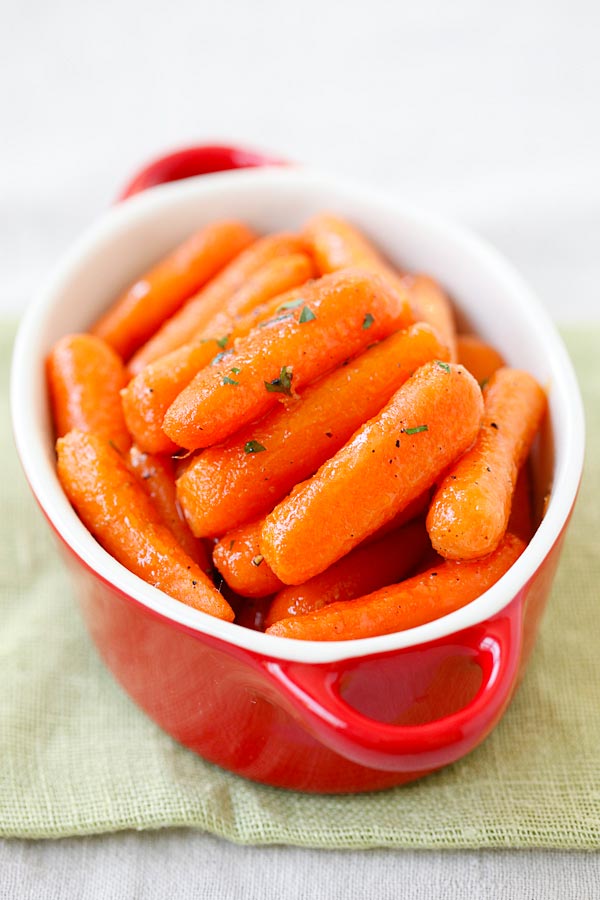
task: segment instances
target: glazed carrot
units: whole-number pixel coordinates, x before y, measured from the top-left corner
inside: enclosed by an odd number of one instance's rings
[[[274,593],[284,586],[269,568],[260,552],[259,542],[263,521],[258,522],[247,524],[231,531],[215,544],[213,555],[214,564],[229,586],[237,593],[245,597],[263,597]]]
[[[405,290],[402,285],[399,273],[387,263],[372,243],[357,229],[344,219],[330,213],[322,213],[315,216],[307,222],[303,230],[303,234],[314,257],[318,268],[322,275],[350,267],[357,267],[376,273],[389,280],[404,296]]]
[[[118,453],[102,438],[74,430],[57,441],[58,476],[67,496],[83,523],[110,554],[132,572],[181,602],[214,616],[229,621],[233,620],[233,611],[199,566],[185,553],[161,519],[153,504]]]
[[[60,339],[54,346],[47,359],[47,378],[54,424],[57,438],[75,428],[88,432],[93,432],[115,444],[119,451],[126,452],[132,441],[126,427],[121,406],[120,392],[126,381],[125,371],[121,360],[114,350],[100,338],[87,334],[71,334]]]
[[[224,339],[233,329],[237,318],[247,314],[256,306],[263,304],[272,298],[301,285],[316,275],[316,270],[312,261],[305,253],[290,254],[274,257],[248,276],[247,280],[233,293],[221,309],[213,314],[200,330],[193,335],[193,340],[204,340],[210,338]],[[134,355],[127,366],[131,376],[137,374],[148,364],[161,355],[161,338],[155,336]]]
[[[494,347],[474,334],[459,334],[456,339],[457,347],[458,361],[467,368],[480,384],[485,384],[497,369],[505,365],[503,358]]]
[[[209,572],[212,566],[207,550],[203,542],[195,538],[186,523],[176,498],[176,494],[173,459],[167,457],[145,453],[135,446],[131,446],[127,460],[128,465],[137,477],[162,519],[183,549],[205,572]]]
[[[527,542],[531,540],[535,530],[534,526],[533,503],[533,488],[529,464],[527,459],[519,471],[513,496],[508,526],[507,530]]]
[[[175,313],[187,299],[252,242],[256,236],[247,226],[237,221],[222,221],[210,224],[196,232],[132,284],[94,325],[91,331],[108,342],[125,360],[159,328],[163,322]]]
[[[311,613],[329,604],[356,598],[403,579],[419,562],[429,545],[424,523],[420,521],[390,533],[376,541],[360,546],[326,570],[298,586],[288,586],[279,591],[273,599],[266,620],[267,627],[282,619]]]
[[[168,353],[194,338],[224,306],[234,293],[239,290],[254,273],[268,262],[280,256],[303,252],[305,248],[304,242],[295,234],[281,233],[267,236],[256,241],[232,260],[216,277],[194,296],[177,312],[167,320],[145,346],[136,363],[138,369],[142,360],[146,364]]]
[[[495,584],[515,562],[527,545],[518,538],[508,534],[495,552],[484,559],[475,561],[443,561],[426,571],[398,584],[386,587],[360,598],[334,603],[310,614],[283,619],[267,629],[267,634],[304,640],[347,640],[369,637],[396,632],[419,626],[453,612],[471,602]]]
[[[502,367],[494,373],[484,392],[484,419],[475,444],[446,474],[434,495],[427,518],[427,527],[434,548],[446,559],[477,559],[493,551],[499,544],[507,528],[513,494],[518,472],[528,454],[546,407],[545,393],[530,373]]]
[[[311,475],[350,438],[356,429],[380,410],[395,392],[418,367],[433,358],[447,359],[447,351],[429,326],[421,324],[395,333],[360,355],[346,366],[337,369],[306,388],[296,403],[287,408],[280,405],[258,422],[243,428],[221,445],[208,448],[190,463],[177,485],[178,496],[190,526],[197,536],[219,535],[270,510],[298,483]]]
[[[395,393],[387,406],[375,417],[366,423],[341,450],[325,463],[313,477],[301,484],[266,517],[261,539],[261,552],[277,576],[286,584],[300,584],[327,568],[401,511],[409,502],[432,484],[444,469],[469,448],[477,436],[483,409],[481,391],[473,378],[463,367],[440,361],[425,364]]]
[[[416,317],[434,327],[450,352],[450,359],[454,362],[458,361],[456,329],[452,305],[448,296],[434,279],[424,275],[405,276],[403,282],[411,297]]]
[[[265,414],[282,399],[294,397],[297,390],[361,351],[368,345],[407,325],[411,314],[403,300],[378,277],[358,270],[346,270],[312,282],[302,290],[302,304],[238,340],[233,353],[209,368],[200,371],[169,408],[164,418],[163,429],[174,442],[188,449],[206,447],[225,440],[239,428]]]
[[[245,335],[262,321],[286,312],[288,306],[294,307],[302,294],[298,287],[272,299],[236,320],[229,335],[225,334],[219,339],[200,337],[192,343],[186,344],[150,364],[131,380],[122,393],[123,410],[129,431],[140,448],[150,453],[174,453],[179,448],[165,433],[162,428],[164,417],[168,408],[199,371],[207,366],[218,354],[231,347],[237,338]]]

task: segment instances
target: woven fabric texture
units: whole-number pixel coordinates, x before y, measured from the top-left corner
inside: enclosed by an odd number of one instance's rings
[[[600,370],[598,362],[599,329],[571,331],[564,334],[577,368],[586,403],[588,444],[584,483],[538,643],[523,684],[501,723],[480,748],[458,763],[419,782],[377,794],[330,797],[296,794],[253,784],[210,765],[175,743],[136,708],[101,664],[82,623],[69,585],[48,530],[28,491],[17,460],[8,423],[8,366],[14,327],[6,323],[0,328],[1,402],[0,457],[2,461],[0,567],[0,836],[53,838],[134,829],[192,826],[241,843],[274,843],[331,848],[409,847],[422,848],[542,847],[600,849],[600,656],[596,647],[600,626]]]

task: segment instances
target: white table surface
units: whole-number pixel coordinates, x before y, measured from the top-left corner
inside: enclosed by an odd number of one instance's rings
[[[409,3],[396,0],[304,0],[300,3],[186,0],[170,5],[154,0],[108,0],[94,5],[68,0],[22,0],[0,10],[0,314],[21,312],[67,246],[110,201],[137,166],[159,152],[195,142],[220,140],[250,145],[359,179],[472,226],[508,255],[533,285],[557,322],[600,320],[600,4],[595,0],[419,0]],[[0,897],[89,898],[349,898],[376,895],[381,898],[600,898],[599,854],[551,852],[333,852],[278,848],[241,848],[202,833],[169,831],[155,834],[125,834],[51,842],[0,841]]]

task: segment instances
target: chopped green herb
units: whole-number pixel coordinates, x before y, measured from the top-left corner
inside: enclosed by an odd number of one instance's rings
[[[407,435],[411,435],[422,432],[428,431],[428,425],[424,424],[426,425],[422,425],[410,428],[402,429],[403,432]]]
[[[266,451],[266,447],[264,447],[259,441],[251,440],[246,442],[244,446],[244,452],[247,454],[257,453],[261,452]]]
[[[232,385],[239,386],[239,382],[233,379],[226,375],[223,378],[222,383],[225,385]]]
[[[283,304],[277,308],[276,312],[279,312],[287,310],[292,310],[298,307],[304,303],[303,298],[299,298],[294,300],[289,301]]]
[[[228,333],[221,338],[216,340],[217,345],[223,350],[224,350],[226,346],[230,336]]]
[[[237,367],[232,367],[230,371],[235,374],[239,374],[241,371],[241,369]]]
[[[252,565],[256,567],[260,566],[264,559],[263,555],[259,554],[252,559]]]
[[[304,306],[301,312],[300,316],[298,320],[299,324],[302,324],[316,319],[316,316],[308,306]]]
[[[374,319],[373,315],[369,312],[365,315],[363,322],[362,327],[364,330],[369,329],[372,325],[374,321]]]
[[[285,320],[294,318],[292,313],[286,313],[286,314],[274,317],[263,322],[258,323],[257,327],[262,328],[267,327],[271,325]]]
[[[440,360],[436,360],[437,365],[443,370],[448,373],[450,373],[450,365],[447,363]]]
[[[282,393],[288,396],[291,396],[291,386],[293,375],[291,366],[284,366],[281,370],[279,377],[269,382],[265,381],[264,384],[267,391],[270,392]]]
[[[225,358],[233,354],[233,349],[229,349],[217,354],[211,361],[210,365],[213,366],[218,364]]]

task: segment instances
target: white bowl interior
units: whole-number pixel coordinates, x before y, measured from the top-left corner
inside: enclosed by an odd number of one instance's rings
[[[482,621],[502,608],[536,570],[563,527],[575,497],[583,465],[584,427],[581,399],[573,370],[563,345],[545,311],[513,269],[490,246],[460,228],[403,206],[400,202],[349,183],[310,171],[278,168],[248,170],[208,176],[158,187],[109,211],[73,248],[25,315],[15,346],[11,395],[15,436],[27,478],[50,520],[79,555],[102,575],[144,604],[185,625],[277,658],[322,662],[391,650],[432,640]],[[299,227],[311,214],[327,209],[349,218],[367,233],[391,260],[410,270],[427,272],[440,280],[454,298],[462,320],[501,350],[509,364],[530,370],[547,389],[550,413],[547,447],[552,446],[554,465],[549,508],[528,548],[509,572],[490,591],[459,611],[410,631],[357,641],[323,643],[283,640],[221,622],[171,599],[122,567],[97,544],[73,512],[58,483],[44,376],[44,360],[53,343],[65,333],[84,330],[129,282],[197,227],[220,217],[238,217],[264,232]]]

